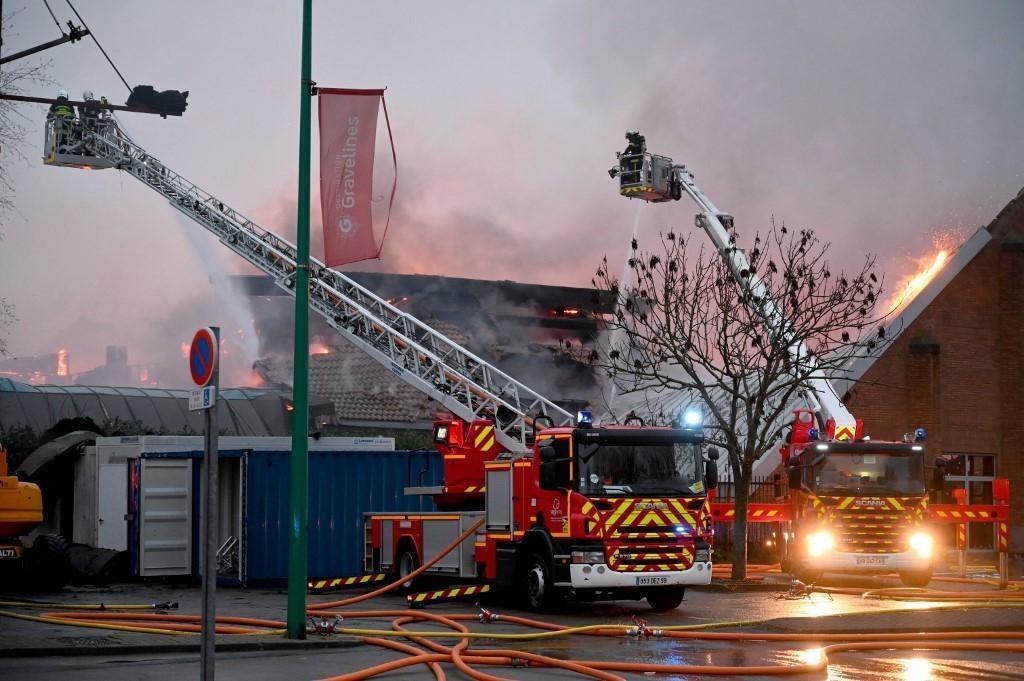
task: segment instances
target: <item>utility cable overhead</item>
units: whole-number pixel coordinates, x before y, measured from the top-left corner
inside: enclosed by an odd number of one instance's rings
[[[85,29],[89,31],[89,34],[92,38],[101,52],[130,93],[132,92],[132,88],[128,83],[99,42],[95,35],[75,8],[70,0],[66,0],[67,4]]]
[[[54,21],[60,32],[64,35],[64,31],[51,8],[49,4],[48,0],[43,0],[44,4]]]

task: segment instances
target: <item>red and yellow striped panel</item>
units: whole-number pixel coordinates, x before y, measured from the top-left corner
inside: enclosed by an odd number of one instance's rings
[[[490,586],[485,584],[478,584],[455,587],[433,591],[416,593],[407,595],[407,602],[414,607],[421,607],[428,603],[455,599],[481,595],[490,591]]]
[[[360,586],[374,584],[384,581],[387,575],[383,573],[377,573],[366,575],[315,580],[310,580],[307,584],[308,590],[315,593],[335,590]]]

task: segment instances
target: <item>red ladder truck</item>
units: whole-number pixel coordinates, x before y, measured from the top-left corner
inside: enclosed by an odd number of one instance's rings
[[[934,522],[954,522],[965,519],[964,507],[940,506],[929,513],[929,492],[943,490],[943,460],[938,458],[930,476],[926,474],[925,431],[919,427],[900,442],[884,442],[865,438],[862,422],[851,414],[823,371],[813,371],[801,395],[806,407],[795,410],[791,429],[781,449],[781,459],[788,473],[788,502],[779,504],[752,504],[747,517],[752,522],[789,521],[781,543],[783,567],[806,581],[815,581],[826,571],[857,573],[897,573],[907,586],[923,586],[930,581],[938,548]],[[688,195],[700,208],[695,224],[709,236],[737,282],[751,292],[746,298],[755,307],[754,312],[772,335],[779,331],[801,364],[816,366],[814,356],[801,340],[783,333],[789,324],[760,277],[750,268],[744,251],[733,246],[733,217],[719,210],[694,182],[693,174],[669,157],[648,153],[645,139],[636,131],[626,133],[630,143],[608,174],[618,178],[620,195],[658,204]],[[995,523],[999,547],[1006,546],[1008,501],[997,499],[997,504],[972,508],[981,522]],[[732,504],[714,504],[715,518],[730,518]],[[1008,487],[1003,480],[998,487],[1008,499]],[[1001,566],[1006,564],[1005,549],[1001,549]]]
[[[366,518],[365,562],[367,570],[386,570],[404,577],[483,517],[484,525],[429,570],[432,574],[480,580],[521,591],[530,607],[542,608],[560,594],[583,599],[645,597],[656,610],[678,607],[686,586],[710,583],[712,526],[708,494],[717,481],[717,451],[704,452],[699,414],[689,413],[679,429],[635,425],[595,428],[585,412],[579,418],[326,264],[310,259],[310,307],[345,338],[454,415],[434,424],[434,439],[444,459],[444,484],[436,489],[408,489],[409,493],[432,494],[440,511],[421,514],[375,514]],[[47,120],[44,164],[60,167],[122,170],[166,198],[173,207],[211,232],[227,247],[272,278],[286,292],[294,295],[297,248],[167,167],[132,140],[110,116],[89,127],[61,119]]]

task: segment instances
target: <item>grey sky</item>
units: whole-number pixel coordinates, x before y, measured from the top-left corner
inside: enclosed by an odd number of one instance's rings
[[[928,248],[932,231],[953,227],[971,231],[991,218],[1024,184],[1024,2],[818,3],[409,2],[314,2],[314,77],[322,86],[386,87],[399,157],[399,195],[381,269],[586,286],[602,254],[620,257],[638,206],[620,199],[606,174],[628,126],[644,130],[652,150],[684,160],[719,206],[735,215],[742,235],[763,227],[773,215],[795,226],[812,226],[835,245],[838,260],[877,251],[884,269],[896,276]],[[0,290],[17,305],[20,321],[9,338],[13,354],[37,354],[68,345],[78,372],[97,360],[105,343],[128,344],[134,361],[151,359],[178,346],[221,302],[189,316],[194,299],[214,296],[205,268],[171,207],[136,182],[113,172],[88,172],[42,167],[35,147],[14,171],[21,217],[11,218],[0,246]],[[90,0],[77,6],[130,82],[191,90],[189,109],[182,119],[124,117],[135,138],[168,165],[274,229],[293,229],[298,105],[300,3]],[[85,42],[51,50],[53,76],[75,96],[87,88],[122,102],[126,92],[92,44]],[[57,31],[41,3],[28,2],[4,51],[47,40]],[[692,225],[691,205],[645,207],[642,218],[646,232]],[[231,272],[244,269],[211,246]],[[42,107],[33,139],[41,139]]]

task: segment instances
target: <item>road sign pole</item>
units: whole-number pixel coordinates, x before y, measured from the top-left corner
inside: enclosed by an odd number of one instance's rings
[[[287,636],[293,639],[305,639],[308,544],[308,351],[310,178],[310,102],[312,94],[311,65],[311,38],[312,0],[303,0],[303,15],[300,98],[296,276],[295,281],[295,313],[292,444],[290,497],[291,519],[289,530],[289,561],[287,613]]]
[[[217,561],[218,542],[217,519],[219,483],[218,478],[218,428],[217,407],[215,402],[204,410],[204,451],[203,488],[201,516],[203,524],[202,531],[202,596],[201,681],[215,681],[215,637]],[[219,393],[219,327],[210,327],[214,337],[213,373],[208,383]]]

